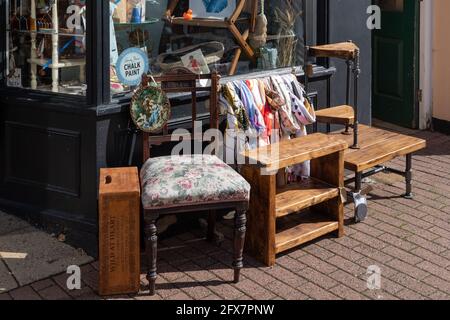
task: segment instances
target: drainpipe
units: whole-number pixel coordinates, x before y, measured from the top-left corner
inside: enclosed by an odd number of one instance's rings
[[[423,130],[431,128],[433,109],[433,46],[434,26],[433,22],[434,10],[433,0],[425,0],[420,2],[420,63],[419,98],[419,129]]]

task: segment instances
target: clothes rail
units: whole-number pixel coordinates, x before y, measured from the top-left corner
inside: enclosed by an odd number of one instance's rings
[[[252,79],[261,79],[270,77],[271,76],[278,75],[295,74],[293,75],[299,76],[303,75],[303,71],[302,67],[293,67],[291,68],[286,68],[270,70],[270,73],[268,73],[268,70],[260,71],[248,74],[238,75],[239,76],[224,77],[220,79],[219,84],[225,84],[231,81],[238,81]]]

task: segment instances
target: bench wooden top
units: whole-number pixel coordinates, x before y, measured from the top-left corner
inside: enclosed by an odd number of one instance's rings
[[[323,109],[316,111],[316,116],[317,122],[322,123],[329,123],[346,125],[350,125],[354,124],[354,110],[352,106],[346,105],[340,105],[342,106],[337,106]]]
[[[359,133],[360,149],[349,149],[345,151],[345,168],[354,171],[360,172],[374,167],[380,165],[397,157],[406,155],[417,151],[426,148],[426,141],[422,139],[394,132],[362,125],[359,125]],[[340,137],[346,141],[350,146],[353,141],[353,135],[344,135],[341,133],[333,133],[332,136]]]
[[[319,133],[315,133],[307,136],[284,141],[244,152],[244,156],[247,164],[253,165],[253,164],[271,171],[301,163],[305,161],[325,156],[335,152],[345,150],[349,146],[341,136],[336,136]]]
[[[341,43],[330,44],[315,46],[310,46],[309,51],[310,55],[317,57],[332,57],[344,59],[355,59],[356,51],[360,49],[352,42],[343,42]]]

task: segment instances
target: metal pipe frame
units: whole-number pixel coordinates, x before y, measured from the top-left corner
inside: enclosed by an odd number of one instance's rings
[[[386,172],[396,174],[405,178],[406,191],[403,197],[407,199],[413,199],[412,186],[412,154],[408,154],[406,157],[406,167],[405,171],[403,171],[385,166],[377,166],[370,170],[365,172],[355,172],[355,177],[351,178],[345,180],[345,185],[352,184],[350,183],[355,183],[355,187],[353,191],[348,193],[350,194],[357,193],[361,192],[362,188],[362,181],[363,179],[382,172]]]
[[[365,172],[359,172],[359,173],[361,176],[361,180],[367,178],[371,176],[387,170],[387,168],[383,166],[377,166],[375,168]],[[350,184],[356,182],[356,177],[358,174],[358,172],[355,172],[355,177],[351,178],[345,180],[345,185]],[[355,185],[355,190],[357,190],[356,186]],[[358,189],[361,190],[361,188]]]
[[[353,126],[354,140],[353,146],[350,147],[353,149],[359,149],[358,131],[359,119],[358,100],[359,94],[358,96],[359,77],[361,72],[360,67],[360,52],[358,48],[355,53],[353,70],[354,78],[354,114],[355,112],[354,117],[355,117]]]
[[[356,172],[355,175],[355,179],[354,177],[355,182],[355,186],[354,193],[360,193],[362,189],[362,185],[363,173],[361,172]]]
[[[350,105],[351,85],[351,75],[353,67],[353,64],[351,60],[349,59],[346,60],[347,68],[346,88],[346,105]],[[350,125],[346,125],[344,134],[348,135],[350,134],[349,131]]]

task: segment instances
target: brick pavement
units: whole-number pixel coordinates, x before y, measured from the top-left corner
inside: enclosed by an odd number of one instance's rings
[[[239,284],[231,284],[232,270],[228,267],[231,260],[231,241],[232,228],[229,222],[221,223],[220,228],[227,238],[220,248],[195,238],[200,234],[197,229],[160,242],[159,276],[157,282],[157,295],[149,298],[143,290],[139,295],[113,297],[109,299],[161,300],[165,299],[365,299],[450,299],[450,136],[429,132],[415,132],[414,134],[428,140],[428,149],[414,155],[414,190],[416,196],[414,200],[406,200],[398,196],[403,192],[403,181],[389,177],[374,178],[376,187],[369,199],[370,216],[363,224],[351,224],[352,204],[346,207],[347,224],[346,228],[347,236],[338,240],[330,235],[278,257],[276,267],[266,268],[250,257],[246,257],[242,280]],[[16,289],[0,296],[0,300],[21,299],[100,299],[96,294],[98,263],[92,263],[82,267],[83,288],[78,291],[68,291],[65,287],[67,275],[63,274]],[[380,266],[382,273],[381,290],[371,290],[367,289],[367,268],[372,265]],[[400,169],[404,167],[403,159],[398,159],[389,164]],[[387,185],[377,183],[377,179],[392,182]],[[146,282],[143,274],[141,280],[144,291]]]

